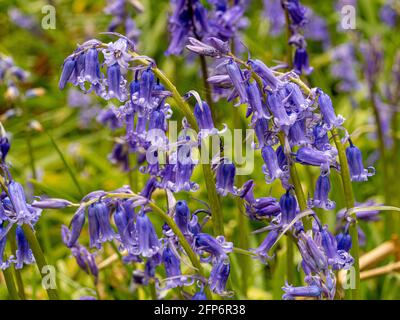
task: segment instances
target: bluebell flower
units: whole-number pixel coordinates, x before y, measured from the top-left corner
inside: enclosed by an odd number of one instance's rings
[[[308,75],[312,73],[313,69],[314,68],[309,65],[309,61],[308,54],[306,48],[303,48],[299,47],[301,48],[296,48],[294,58],[293,65],[294,63],[294,70],[296,73],[300,75],[304,73],[304,74]]]
[[[98,239],[97,241],[101,243],[113,240],[115,238],[115,234],[111,226],[110,221],[110,213],[109,209],[103,201],[99,201],[94,203],[89,206],[88,211],[89,216],[94,214],[96,218],[97,222],[98,230]],[[90,217],[89,219],[89,225],[90,223]]]
[[[337,244],[337,248],[338,250],[342,250],[348,252],[349,252],[352,246],[352,241],[351,237],[349,233],[345,231],[345,232],[338,233],[336,237]]]
[[[237,194],[234,186],[234,182],[236,173],[236,169],[234,164],[232,163],[227,163],[223,162],[218,165],[216,176],[216,184],[217,192],[223,196],[225,196],[229,193],[233,194]]]
[[[297,297],[311,297],[318,298],[322,295],[322,291],[320,287],[316,285],[294,287],[286,283],[286,285],[281,289],[283,289],[285,293],[282,298],[285,300],[293,300]]]
[[[211,254],[211,258],[215,258],[226,257],[227,253],[231,252],[233,248],[233,244],[230,242],[225,242],[224,236],[220,236],[215,238],[208,234],[204,233],[197,233],[194,238],[194,243],[197,251],[200,255],[204,252]],[[201,257],[201,261],[208,261],[209,259]]]
[[[297,151],[295,160],[300,163],[305,165],[318,166],[320,167],[322,172],[328,173],[330,171],[330,167],[339,168],[335,158],[337,153],[336,149],[333,149],[325,151],[321,151],[308,146],[304,146]]]
[[[129,213],[129,210],[134,211],[125,205],[124,207],[124,202],[118,200],[117,202],[113,218],[118,231],[119,237],[122,247],[127,249],[129,254],[131,250],[132,246],[136,246],[136,241],[135,237],[136,227],[134,223],[133,216],[128,216],[127,209]]]
[[[190,234],[189,233],[189,229],[188,231],[190,216],[190,211],[185,200],[181,200],[176,202],[174,219],[177,225],[184,235]]]
[[[394,1],[386,1],[388,2],[384,4],[379,11],[379,15],[382,22],[383,21],[387,26],[391,27],[395,27],[397,22],[399,18],[398,17],[399,15],[397,11],[393,8],[394,4]]]
[[[129,62],[134,58],[130,55],[128,51],[129,47],[128,41],[123,38],[119,38],[117,41],[108,43],[107,48],[102,50],[104,57],[105,61],[105,65],[112,66],[116,64],[123,70],[127,70],[129,66]]]
[[[193,295],[192,300],[207,300],[207,298],[204,292],[204,290],[201,290],[197,292]]]
[[[275,198],[271,197],[267,197],[255,198],[253,192],[254,184],[253,180],[248,180],[242,187],[239,192],[239,196],[245,200],[245,205],[246,213],[250,219],[255,220],[260,220],[270,218],[271,216],[275,216],[280,213],[280,207],[278,203]]]
[[[229,261],[226,257],[222,257],[217,259],[216,263],[213,264],[213,267],[210,274],[209,281],[209,286],[212,291],[218,294],[225,294],[226,292],[226,285],[230,272],[230,265]]]
[[[0,138],[0,158],[3,163],[5,162],[5,159],[10,149],[10,143],[7,137],[8,136],[2,135]]]
[[[298,246],[302,257],[305,262],[312,272],[316,273],[325,272],[328,268],[328,259],[324,250],[322,246],[317,241],[313,239],[311,235],[304,232],[301,232],[299,237]]]
[[[274,117],[274,123],[285,132],[288,133],[288,129],[294,124],[298,116],[294,113],[289,114],[283,106],[286,98],[286,93],[282,90],[278,90],[270,93],[267,99],[267,103]]]
[[[313,134],[314,140],[313,145],[317,150],[321,151],[325,151],[330,149],[331,147],[327,133],[327,129],[324,129],[323,124],[316,124],[313,128]]]
[[[272,247],[278,238],[280,232],[276,229],[272,229],[268,234],[258,248],[251,250],[256,254],[257,254],[258,258],[264,263],[268,260],[274,259],[272,258],[274,257],[269,255],[269,251]]]
[[[89,82],[91,85],[90,89],[92,87],[96,88],[96,94],[102,77],[102,75],[100,71],[100,66],[98,57],[98,53],[97,49],[93,48],[91,48],[86,52],[85,56],[84,65],[84,69],[81,75],[81,82]],[[84,90],[84,87],[81,88]]]
[[[327,230],[327,226],[324,226],[320,232],[321,233],[320,238],[321,236],[321,244],[325,251],[326,255],[328,259],[328,264],[332,266],[333,270],[347,269],[354,263],[354,259],[346,252],[348,251],[338,249],[336,238]]]
[[[267,183],[271,183],[275,180],[280,178],[284,175],[284,171],[280,168],[275,150],[270,146],[264,146],[262,149],[262,156],[265,164],[263,166],[263,172],[265,175],[266,181]]]
[[[25,223],[31,225],[35,224],[39,218],[42,210],[33,207],[27,204],[24,190],[21,184],[15,181],[11,181],[8,186],[9,194],[12,205],[12,209],[15,213],[17,221],[21,223]]]
[[[307,22],[305,16],[306,12],[305,8],[301,5],[299,0],[287,0],[283,2],[284,5],[287,9],[291,20],[293,25],[297,26],[301,26],[305,24]]]
[[[252,111],[255,115],[256,118],[270,118],[265,107],[263,106],[262,101],[262,100],[258,86],[256,82],[251,82],[247,81],[245,87],[246,85],[246,92],[248,101],[247,101]]]
[[[99,224],[96,212],[93,205],[88,206],[88,218],[89,230],[90,244],[90,248],[91,248],[95,247],[99,249],[101,247],[100,240],[100,235]]]
[[[340,115],[336,116],[332,103],[331,98],[321,90],[319,89],[317,90],[318,96],[318,101],[320,109],[321,112],[323,117],[323,121],[326,126],[327,130],[334,128],[340,127],[343,123],[345,119]]]
[[[329,175],[320,175],[317,180],[315,189],[314,194],[314,198],[310,200],[310,205],[314,207],[326,209],[324,210],[331,210],[335,208],[335,202],[332,201],[328,199],[328,196],[331,189],[331,187]]]
[[[211,45],[209,45],[195,38],[189,36],[188,40],[190,44],[185,46],[188,50],[200,55],[208,56],[213,57],[220,57],[221,53],[218,49]]]
[[[353,181],[367,181],[369,177],[373,176],[375,173],[375,169],[372,167],[368,167],[368,169],[365,169],[362,160],[362,154],[359,148],[357,148],[349,139],[350,146],[346,148],[346,155],[350,173],[351,179]]]
[[[253,146],[255,147],[254,148],[258,149],[263,147],[270,142],[269,135],[268,137],[269,129],[269,123],[268,119],[264,118],[258,118],[254,123],[254,130],[257,138],[258,144]]]
[[[214,134],[217,130],[215,129],[210,108],[206,102],[204,101],[203,100],[201,104],[197,103],[196,104],[194,108],[194,115],[196,119],[197,125],[198,125],[200,129],[205,131],[205,133],[209,133]]]
[[[166,273],[167,279],[165,279],[166,283],[164,289],[169,289],[174,288],[178,286],[191,285],[194,281],[189,277],[181,275],[180,262],[180,258],[176,256],[173,250],[172,251],[169,245],[164,248],[162,255],[162,261],[164,265]]]
[[[287,97],[289,103],[293,106],[293,110],[292,111],[296,112],[298,114],[304,113],[309,107],[310,101],[309,103],[305,97],[304,97],[302,92],[300,88],[297,84],[290,82],[284,84],[284,88],[287,94],[288,99]]]
[[[176,164],[174,170],[175,177],[174,179],[175,183],[173,185],[172,191],[177,192],[184,190],[185,191],[193,191],[198,189],[198,185],[190,181],[195,165],[193,160],[191,158],[191,145],[186,143],[179,146],[177,152],[177,159]]]
[[[17,246],[15,266],[16,269],[21,269],[25,263],[27,265],[35,263],[35,259],[29,245],[28,241],[25,236],[25,235],[21,226],[17,225],[16,230],[16,238]]]
[[[108,96],[109,99],[113,98],[117,98],[118,100],[122,102],[126,100],[125,87],[124,85],[121,86],[121,82],[124,83],[125,80],[122,78],[120,69],[119,65],[116,63],[108,67],[107,72],[107,82],[109,87]]]
[[[229,60],[227,64],[226,65],[226,70],[233,85],[235,89],[236,93],[239,97],[242,104],[246,103],[248,100],[246,92],[245,79],[241,69],[240,68],[233,60]]]
[[[306,136],[306,124],[304,120],[303,118],[303,120],[299,120],[295,122],[291,128],[289,130],[289,134],[288,136],[290,144],[293,146],[297,145],[298,146],[302,146],[307,144],[310,143],[310,139]]]
[[[116,164],[120,165],[121,169],[127,173],[130,169],[129,154],[129,150],[127,145],[123,142],[118,141],[116,142],[115,142],[111,153],[109,154],[108,158],[112,164]]]
[[[71,230],[69,238],[66,243],[67,247],[72,247],[77,241],[80,235],[85,222],[85,208],[83,207],[77,211],[71,220],[70,224]]]
[[[296,197],[291,194],[289,190],[287,190],[285,194],[281,196],[279,203],[280,204],[281,212],[281,223],[282,225],[286,225],[288,224],[295,218],[297,209],[297,202]]]
[[[64,89],[66,84],[70,79],[74,71],[76,66],[76,62],[75,58],[69,57],[64,61],[64,62],[62,71],[58,86],[59,86],[59,89]]]
[[[144,257],[151,257],[157,254],[160,248],[160,244],[159,240],[152,223],[145,212],[142,210],[137,217],[136,223],[136,227],[138,239],[138,246],[136,254],[140,254]]]

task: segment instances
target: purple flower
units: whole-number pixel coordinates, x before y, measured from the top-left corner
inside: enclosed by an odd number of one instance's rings
[[[296,122],[297,116],[294,112],[289,115],[284,107],[284,103],[286,99],[286,95],[283,90],[277,90],[279,91],[274,91],[268,95],[267,103],[274,117],[274,121],[277,126],[286,132],[287,132],[290,127]]]
[[[219,164],[217,169],[216,180],[216,184],[217,192],[223,196],[225,196],[229,193],[233,194],[237,194],[234,186],[234,182],[236,171],[235,165],[232,163],[228,163],[222,162],[224,163]]]
[[[153,225],[146,213],[143,210],[138,214],[136,222],[136,226],[138,237],[138,248],[136,254],[140,254],[144,257],[151,257],[157,254],[160,248],[160,243],[159,241]]]
[[[188,227],[189,225],[190,215],[190,211],[185,200],[181,200],[176,203],[174,219],[177,225],[184,235],[190,234],[189,233]]]
[[[236,91],[236,93],[240,98],[240,102],[243,104],[247,102],[248,101],[246,92],[245,79],[241,69],[239,67],[233,60],[229,60],[229,61],[226,65],[226,70],[233,85]]]
[[[266,108],[263,106],[261,96],[256,82],[251,82],[247,81],[246,84],[246,91],[248,102],[249,105],[255,115],[256,118],[269,118]]]
[[[301,232],[299,238],[298,244],[299,250],[304,262],[311,271],[315,273],[325,272],[328,268],[328,259],[321,245],[320,247],[317,242],[310,235],[305,233],[306,232]]]
[[[121,85],[121,81],[123,81],[121,74],[119,65],[116,62],[115,64],[108,67],[107,72],[107,80],[109,88],[108,97],[109,99],[113,98],[117,98],[118,100],[122,102],[126,100],[126,96],[124,92],[125,87]]]
[[[282,225],[286,225],[288,224],[295,218],[297,209],[297,201],[295,197],[291,194],[289,190],[287,190],[285,194],[281,197],[279,202],[281,210],[281,223]]]
[[[197,292],[193,295],[192,300],[207,300],[207,298],[203,290],[201,290]]]
[[[77,241],[80,235],[85,222],[85,209],[83,208],[77,211],[73,217],[70,224],[71,228],[70,235],[66,243],[67,247],[72,247]]]
[[[109,209],[106,204],[102,201],[99,201],[95,203],[90,205],[88,210],[90,211],[94,211],[98,222],[99,232],[100,236],[99,237],[99,241],[102,242],[112,241],[115,237],[115,234],[111,226],[110,221],[110,214]]]
[[[317,180],[315,189],[314,194],[314,198],[310,200],[310,205],[314,207],[326,209],[324,210],[331,210],[335,208],[335,203],[328,199],[328,196],[331,189],[330,178],[329,180],[329,175],[320,175]]]
[[[59,82],[59,89],[64,89],[66,84],[70,79],[74,71],[76,66],[76,62],[75,58],[68,57],[64,62],[62,71],[61,76]]]
[[[278,163],[278,161],[276,153],[272,147],[270,146],[264,146],[262,149],[262,156],[265,164],[263,166],[263,171],[265,175],[266,181],[268,183],[272,183],[273,181],[282,177],[284,173],[280,167]]]
[[[270,260],[274,257],[269,256],[269,251],[276,241],[278,239],[279,233],[277,229],[275,229],[270,231],[258,248],[257,248],[253,250],[252,251],[257,254],[261,261],[265,263],[267,261],[265,260]]]
[[[222,257],[217,259],[217,262],[213,264],[213,267],[210,274],[209,283],[210,289],[214,292],[218,294],[224,294],[226,291],[225,287],[230,273],[230,264],[228,259],[224,257]]]
[[[320,108],[320,110],[323,116],[323,121],[326,126],[327,130],[334,128],[340,127],[343,123],[345,119],[340,115],[336,116],[332,103],[331,98],[321,90],[319,88],[317,91],[319,95],[318,97],[318,101]]]
[[[282,81],[281,81],[274,75],[272,70],[265,65],[262,61],[249,59],[248,63],[254,72],[262,78],[265,83],[265,84],[269,85],[272,90],[275,90],[283,85]]]
[[[68,207],[72,205],[70,201],[62,199],[54,198],[43,198],[45,199],[35,200],[32,203],[32,207],[43,209],[59,209]]]
[[[352,246],[352,240],[350,234],[347,232],[343,232],[336,235],[337,248],[338,250],[342,250],[346,252],[349,252]]]
[[[105,65],[112,66],[116,64],[123,70],[127,70],[129,66],[129,62],[132,60],[132,56],[129,54],[128,50],[129,46],[127,40],[123,38],[119,38],[115,43],[110,42],[107,46],[107,48],[102,50],[104,57],[105,61]]]
[[[367,181],[369,177],[373,176],[375,174],[375,170],[372,166],[365,170],[362,160],[362,154],[359,148],[357,148],[349,139],[350,146],[346,148],[346,155],[352,181]]]
[[[212,117],[211,111],[209,105],[204,101],[203,100],[201,104],[197,103],[196,104],[194,108],[194,115],[196,119],[196,121],[200,129],[205,131],[208,132],[213,133],[216,131]]]
[[[100,83],[102,76],[100,72],[100,66],[98,57],[98,53],[97,49],[93,48],[91,48],[86,52],[85,56],[84,65],[84,69],[81,75],[82,77],[82,82],[86,82],[85,81],[89,82],[92,86],[96,86]]]
[[[306,11],[304,7],[300,4],[299,0],[287,0],[282,3],[286,6],[291,20],[294,26],[301,26],[305,24],[307,22],[305,17]]]
[[[395,27],[398,19],[398,15],[397,13],[392,6],[393,5],[393,1],[388,1],[388,3],[384,4],[381,8],[379,12],[380,19],[387,25],[390,27]]]
[[[117,141],[114,145],[112,152],[110,153],[108,157],[111,163],[114,164],[119,164],[122,170],[126,172],[130,171],[129,156],[129,152],[128,147],[126,143]]]
[[[309,65],[309,61],[308,54],[306,48],[298,47],[295,52],[293,65],[294,63],[294,70],[297,74],[301,75],[304,71],[304,74],[308,75],[312,73],[313,69],[314,68]]]
[[[317,150],[321,151],[325,151],[330,149],[331,147],[329,141],[329,140],[326,129],[325,130],[322,124],[318,124],[314,126],[313,130],[313,134],[314,140],[313,145]]]
[[[3,135],[0,138],[0,158],[3,163],[5,162],[5,159],[10,149],[10,144],[8,139],[7,136]]]
[[[282,298],[285,300],[293,300],[297,297],[313,297],[317,298],[321,296],[322,295],[322,291],[320,287],[316,285],[306,286],[294,287],[286,283],[286,285],[282,288],[285,293]]]
[[[226,257],[228,252],[232,251],[233,245],[229,242],[228,244],[222,236],[215,238],[208,234],[204,233],[199,233],[195,236],[194,241],[195,247],[199,254],[203,252],[207,252],[214,258]]]
[[[35,259],[33,255],[32,251],[29,246],[28,240],[26,239],[25,235],[21,226],[17,225],[16,230],[17,251],[16,252],[16,262],[15,268],[17,269],[21,269],[25,263],[27,265],[35,263]]]
[[[319,166],[324,173],[329,172],[329,168],[332,166],[336,168],[338,166],[336,162],[335,157],[337,152],[335,148],[327,151],[320,151],[311,147],[306,146],[300,148],[297,152],[296,157],[296,161],[302,164],[306,165]]]

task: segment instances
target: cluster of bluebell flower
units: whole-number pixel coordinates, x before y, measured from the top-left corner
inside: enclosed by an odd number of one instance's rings
[[[25,192],[21,184],[13,180],[8,168],[6,161],[6,157],[10,149],[10,144],[2,125],[0,124],[1,128],[0,137],[0,168],[2,172],[1,183],[2,187],[2,191],[0,195],[0,269],[4,270],[14,265],[16,269],[21,269],[25,265],[35,263],[35,259],[31,250],[29,244],[22,227],[24,224],[33,229],[41,214],[42,210],[27,202]],[[6,246],[8,241],[10,241],[10,237],[15,237],[15,243],[17,244],[16,251],[6,256]]]
[[[265,164],[263,168],[267,184],[279,179],[286,191],[279,201],[271,197],[255,198],[253,192],[254,181],[248,181],[236,192],[231,192],[245,199],[246,212],[251,219],[269,221],[269,225],[265,228],[269,233],[259,247],[253,250],[262,262],[273,258],[268,254],[283,232],[290,232],[299,249],[303,259],[301,264],[306,276],[307,287],[293,287],[289,285],[284,287],[285,293],[284,298],[290,299],[299,296],[308,296],[333,299],[336,287],[334,271],[349,268],[354,261],[349,252],[351,241],[348,232],[348,223],[344,228],[345,232],[338,233],[337,239],[320,222],[317,216],[313,212],[314,228],[307,230],[300,219],[295,217],[308,208],[300,208],[297,200],[293,193],[293,183],[290,169],[293,162],[308,166],[320,167],[320,175],[316,181],[314,197],[309,199],[307,205],[309,209],[318,208],[333,210],[336,204],[328,198],[331,187],[330,180],[331,169],[340,170],[339,164],[336,160],[338,153],[335,147],[331,145],[329,135],[332,130],[342,130],[345,134],[342,142],[349,142],[346,153],[350,174],[352,181],[365,181],[374,174],[373,168],[364,169],[361,152],[352,142],[343,126],[344,118],[340,115],[336,115],[330,97],[318,88],[305,91],[295,73],[282,73],[268,67],[261,60],[250,59],[243,61],[237,58],[233,54],[220,49],[225,46],[196,43],[192,41],[187,48],[193,52],[225,60],[220,63],[220,70],[209,79],[215,85],[220,85],[227,89],[225,97],[230,101],[237,100],[237,105],[247,105],[247,116],[256,133],[258,143],[254,145],[256,149],[261,149],[261,154]],[[341,221],[354,222],[345,214]]]
[[[207,11],[200,1],[175,1],[170,23],[172,37],[167,54],[180,54],[185,47],[193,53],[217,59],[216,66],[208,80],[213,86],[214,100],[225,98],[237,107],[244,105],[257,138],[254,148],[260,151],[265,164],[262,168],[267,184],[279,180],[285,190],[279,201],[272,197],[254,197],[254,183],[251,179],[239,187],[235,186],[236,166],[223,156],[212,163],[216,179],[216,191],[222,196],[233,195],[243,199],[246,213],[250,219],[266,221],[268,234],[259,247],[250,251],[265,264],[272,259],[271,250],[283,234],[290,236],[298,248],[302,258],[301,266],[305,274],[306,287],[294,287],[287,283],[283,298],[290,299],[300,296],[333,299],[336,292],[335,271],[349,268],[354,261],[349,252],[352,240],[348,232],[350,224],[354,222],[346,213],[339,217],[340,231],[336,237],[322,224],[313,210],[319,208],[326,210],[335,210],[335,203],[329,199],[331,170],[341,170],[337,161],[338,151],[331,143],[330,136],[339,130],[345,133],[341,143],[349,143],[346,154],[352,181],[365,181],[375,172],[364,168],[361,152],[353,143],[343,125],[345,118],[335,113],[330,97],[319,88],[308,89],[297,75],[311,72],[302,29],[306,23],[306,9],[296,0],[281,1],[288,14],[291,34],[289,42],[295,46],[293,70],[286,73],[278,72],[283,66],[270,68],[258,59],[241,60],[232,53],[230,43],[237,35],[247,2],[211,1],[213,10]],[[83,269],[97,277],[98,271],[92,253],[78,242],[87,216],[91,250],[99,250],[105,242],[118,241],[126,262],[144,262],[144,269],[134,271],[133,280],[140,285],[155,282],[159,290],[192,285],[196,280],[201,289],[193,298],[204,298],[204,285],[217,294],[227,294],[226,284],[230,271],[229,253],[234,247],[221,236],[214,237],[202,231],[202,226],[196,213],[191,214],[185,200],[178,201],[168,212],[201,261],[213,264],[208,280],[198,274],[182,273],[181,266],[186,250],[177,235],[168,224],[164,225],[161,239],[148,216],[153,209],[151,197],[156,188],[163,189],[168,193],[197,190],[198,185],[190,179],[197,163],[192,158],[192,146],[199,146],[203,137],[220,134],[213,120],[209,105],[193,91],[186,95],[187,100],[192,94],[196,99],[193,115],[200,132],[196,138],[189,134],[191,127],[186,118],[182,121],[183,130],[175,143],[170,142],[166,134],[172,113],[171,106],[165,101],[175,93],[166,90],[157,78],[160,74],[152,58],[136,54],[134,43],[125,36],[114,34],[119,37],[117,41],[105,44],[97,40],[90,40],[81,45],[65,60],[59,84],[61,90],[70,82],[86,93],[93,92],[105,100],[119,101],[120,107],[112,106],[100,113],[97,119],[112,129],[126,127],[125,135],[117,139],[110,157],[111,162],[120,164],[125,171],[130,171],[129,153],[136,153],[141,172],[151,175],[140,194],[134,194],[128,186],[111,192],[95,191],[83,198],[68,228],[63,226],[63,239]],[[291,168],[296,163],[320,168],[313,197],[301,204]],[[164,265],[166,278],[161,280],[155,271],[158,265]],[[314,220],[310,228],[302,219],[307,210]],[[166,162],[160,163],[159,151],[166,152]],[[111,216],[114,220],[115,228],[111,223]]]
[[[237,0],[233,1],[223,0],[212,0],[208,1],[212,7],[208,11],[200,0],[178,0],[172,1],[173,12],[169,20],[169,26],[171,37],[170,44],[166,53],[177,55],[181,54],[187,43],[189,36],[207,42],[207,38],[214,37],[224,41],[236,40],[239,36],[238,31],[247,26],[248,22],[244,16],[249,0]]]
[[[119,107],[111,107],[99,114],[98,119],[112,128],[125,127],[127,133],[116,141],[110,160],[121,165],[128,172],[131,168],[129,162],[129,153],[136,153],[141,164],[140,172],[151,175],[139,196],[134,196],[128,187],[108,193],[103,191],[93,192],[82,199],[81,205],[72,219],[69,232],[64,226],[63,239],[82,268],[87,272],[97,276],[97,272],[91,252],[77,242],[87,216],[89,227],[90,249],[100,249],[103,242],[120,241],[120,249],[128,254],[123,258],[125,262],[140,262],[145,260],[144,272],[135,271],[134,280],[143,284],[155,279],[155,269],[159,264],[164,264],[167,278],[156,282],[160,289],[192,284],[195,279],[202,288],[207,283],[212,291],[218,294],[227,294],[226,284],[230,271],[230,265],[227,253],[232,250],[232,245],[225,242],[223,235],[215,238],[203,232],[196,214],[191,215],[188,207],[185,201],[178,201],[174,212],[174,219],[187,240],[199,255],[201,261],[212,263],[212,269],[208,280],[195,275],[182,275],[180,268],[182,247],[171,229],[167,225],[163,230],[164,237],[160,239],[148,216],[150,209],[148,203],[154,190],[158,188],[174,192],[196,190],[199,186],[190,180],[194,168],[196,164],[191,156],[191,148],[199,143],[197,137],[192,138],[185,130],[190,128],[187,122],[183,121],[183,130],[176,143],[169,143],[166,133],[168,128],[168,120],[172,114],[171,106],[165,100],[171,95],[157,79],[153,70],[154,63],[150,58],[144,57],[151,65],[135,67],[133,80],[128,84],[128,70],[132,68],[128,65],[136,58],[128,51],[133,49],[133,44],[124,37],[120,37],[116,42],[105,45],[93,39],[83,44],[71,55],[65,61],[59,84],[62,90],[68,82],[80,87],[86,93],[93,91],[101,98],[119,100],[123,105]],[[217,191],[223,195],[238,192],[234,186],[235,166],[224,159],[215,164]],[[194,116],[201,131],[198,137],[219,134],[214,126],[208,104],[198,99],[194,109]],[[102,74],[99,52],[103,53],[107,77]],[[159,150],[166,151],[167,159],[166,163],[160,163],[158,155]],[[110,225],[110,215],[113,215],[117,232]]]

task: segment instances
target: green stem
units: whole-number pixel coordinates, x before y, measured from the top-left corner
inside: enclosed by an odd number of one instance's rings
[[[8,291],[11,299],[14,300],[20,300],[14,280],[12,272],[13,271],[9,268],[7,268],[3,270],[3,273]]]
[[[208,198],[211,211],[214,231],[215,235],[224,235],[223,218],[220,199],[216,190],[216,186],[210,164],[202,164],[203,174],[205,180]],[[196,120],[188,103],[183,98],[175,86],[162,71],[153,65],[151,69],[168,90],[172,93],[172,97],[192,128],[196,131],[198,131]],[[150,65],[150,62],[144,59],[137,59],[141,64]],[[131,52],[132,56],[137,58],[139,56],[136,52]]]
[[[248,236],[249,232],[249,227],[248,220],[245,215],[244,208],[244,200],[238,196],[236,201],[238,208],[237,212],[238,216],[239,242],[239,246],[243,248],[249,248],[249,240]],[[248,280],[250,261],[249,257],[243,257],[239,260],[239,264],[241,271],[241,287],[243,295],[247,298],[248,284]],[[233,107],[233,120],[235,128],[241,128],[242,126],[239,108]],[[244,175],[237,175],[237,183],[242,186],[244,182]]]
[[[341,174],[345,203],[347,210],[353,208],[355,203],[348,164],[344,146],[341,141],[337,129],[333,129],[331,133],[337,149],[341,168],[340,172]],[[354,265],[356,280],[356,287],[352,290],[351,295],[352,299],[356,300],[360,299],[360,279],[359,256],[359,245],[357,225],[357,220],[356,213],[352,212],[350,215],[354,222],[350,224],[349,232],[352,239],[352,243],[351,254],[354,259]]]
[[[17,284],[19,297],[23,300],[26,300],[26,297],[24,287],[20,270],[15,268],[15,265],[14,267],[14,271]],[[12,252],[16,252],[17,248],[16,240],[15,227],[13,227],[10,231],[10,233],[8,239],[10,242],[10,244]]]
[[[287,261],[287,271],[286,273],[287,277],[287,281],[291,284],[295,283],[294,282],[294,268],[295,270],[294,261],[294,253],[293,242],[291,238],[290,237],[286,237],[286,247],[287,253],[286,251],[287,258],[286,263]]]
[[[199,55],[202,73],[203,84],[206,100],[209,106],[214,120],[218,119],[217,114],[217,110],[214,109],[212,98],[212,92],[211,87],[208,81],[207,82],[208,76],[207,64],[205,56],[201,55]]]
[[[45,258],[40,245],[33,231],[29,225],[23,224],[22,228],[23,228],[24,233],[29,243],[31,249],[35,258],[36,263],[39,270],[40,275],[44,278],[44,276],[42,272],[43,268],[48,265]],[[58,294],[56,289],[52,289],[48,288],[46,289],[49,299],[53,300],[57,300],[59,299]]]

